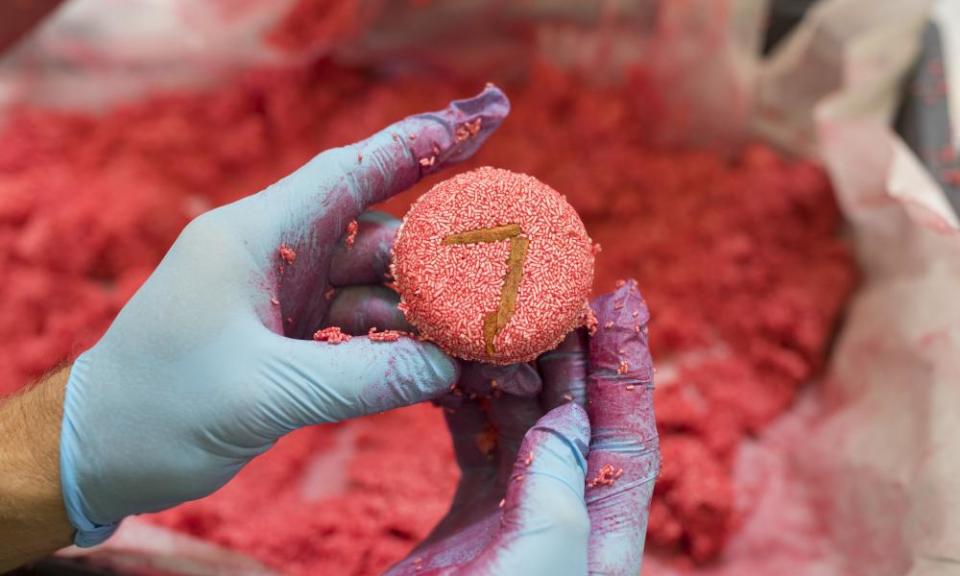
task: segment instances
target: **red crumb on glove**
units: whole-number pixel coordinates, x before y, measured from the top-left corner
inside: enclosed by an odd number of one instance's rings
[[[594,488],[592,487],[609,486],[614,484],[616,480],[620,478],[623,474],[623,468],[617,468],[607,463],[606,465],[602,466],[595,477],[587,482],[587,487]]]
[[[313,335],[313,340],[320,342],[326,342],[330,344],[337,344],[348,341],[352,338],[349,334],[343,333],[339,327],[333,326],[317,330]]]
[[[387,330],[378,332],[376,328],[374,327],[368,331],[368,337],[371,341],[386,342],[390,342],[397,341],[403,334],[402,332],[394,330]]]
[[[353,247],[355,242],[358,230],[358,224],[357,220],[352,220],[347,227],[346,233],[345,244],[348,249]]]
[[[593,336],[596,332],[598,327],[598,321],[594,312],[587,302],[585,306],[586,312],[585,310],[584,326],[587,330],[589,335]]]
[[[296,259],[297,255],[295,250],[284,243],[280,245],[279,250],[279,254],[283,261],[289,264],[293,264]]]
[[[479,451],[486,456],[491,457],[497,447],[497,433],[496,429],[489,425],[485,430],[475,435],[474,441]]]
[[[567,333],[584,322],[583,304],[591,289],[594,260],[591,241],[577,213],[556,191],[530,176],[487,167],[456,176],[438,184],[419,199],[409,211],[396,239],[392,269],[406,318],[425,335],[456,357],[502,364],[528,361],[557,345]]]
[[[482,118],[478,117],[473,121],[468,121],[457,127],[455,133],[455,138],[457,142],[462,142],[476,135],[481,128]]]

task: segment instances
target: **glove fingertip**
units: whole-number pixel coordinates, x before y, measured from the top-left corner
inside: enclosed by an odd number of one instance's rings
[[[450,386],[457,382],[460,377],[461,368],[459,363],[434,344],[427,342],[423,342],[413,341],[422,348],[422,356],[425,364],[428,368],[432,377],[430,381],[436,388],[438,392],[448,390]]]
[[[461,375],[461,368],[458,362],[451,357],[435,344],[405,335],[384,340],[369,335],[354,338],[351,344],[355,344],[355,349],[361,356],[385,365],[384,380],[392,385],[402,385],[413,388],[405,394],[411,402],[429,400],[433,399],[450,390],[451,386],[458,381]]]
[[[590,432],[590,422],[586,411],[578,404],[570,402],[553,409],[540,419],[531,431],[547,431],[564,439],[579,452],[581,457],[586,458],[589,450]]]
[[[597,319],[597,328],[590,340],[589,351],[591,375],[614,379],[628,379],[640,382],[651,382],[653,374],[653,367],[648,345],[647,324],[649,320],[649,312],[645,301],[639,290],[636,280],[631,279],[620,285],[615,291],[596,298],[591,305]]]
[[[504,511],[502,521],[506,533],[519,534],[538,534],[549,541],[578,542],[586,543],[589,532],[589,519],[584,497],[590,430],[586,413],[580,406],[570,403],[556,408],[540,419],[526,435],[515,462],[503,504]],[[526,538],[526,545],[535,546],[539,538]]]
[[[407,119],[405,128],[411,141],[410,149],[418,165],[420,178],[472,157],[502,123],[510,111],[509,98],[497,87],[489,83],[479,94],[469,98],[453,101],[443,110],[420,114]]]
[[[451,106],[461,113],[471,117],[482,113],[491,122],[501,122],[509,114],[511,107],[509,99],[503,91],[493,83],[488,83],[481,92],[474,97],[452,101]]]

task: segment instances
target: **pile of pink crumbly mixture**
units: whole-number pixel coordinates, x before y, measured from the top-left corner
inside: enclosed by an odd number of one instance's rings
[[[716,557],[737,530],[733,460],[738,447],[789,408],[800,386],[818,373],[856,274],[852,257],[837,234],[840,218],[824,173],[810,163],[788,160],[759,145],[726,157],[710,151],[655,149],[645,139],[657,115],[640,106],[642,85],[590,90],[579,79],[536,65],[527,82],[500,81],[513,100],[512,116],[466,168],[489,164],[536,176],[568,197],[603,250],[597,257],[596,293],[610,290],[619,277],[637,277],[650,306],[653,355],[663,365],[692,356],[701,360],[681,363],[655,397],[664,461],[651,512],[649,539],[652,547],[701,562]],[[450,99],[474,93],[486,78],[466,81],[410,76],[383,77],[323,61],[296,68],[256,71],[210,91],[157,96],[94,115],[23,109],[12,110],[0,132],[0,291],[0,393],[11,393],[92,344],[193,215],[266,186],[325,148],[359,139],[408,114],[441,107]],[[152,521],[242,551],[290,574],[374,574],[404,555],[446,511],[458,475],[440,413],[428,405],[291,434],[216,495],[152,517]],[[388,205],[398,216],[435,178]]]

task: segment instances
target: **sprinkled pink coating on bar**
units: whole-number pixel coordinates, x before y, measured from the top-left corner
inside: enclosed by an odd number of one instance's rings
[[[584,306],[591,289],[594,266],[593,245],[577,213],[560,194],[531,176],[485,167],[452,177],[434,186],[411,207],[395,240],[392,271],[401,300],[400,309],[421,334],[457,357],[501,364],[529,361],[558,344],[568,332],[583,324],[588,315]],[[488,356],[484,336],[484,316],[499,310],[511,249],[509,240],[444,244],[444,238],[470,231],[520,225],[520,236],[529,240],[514,312],[494,339],[495,353]]]

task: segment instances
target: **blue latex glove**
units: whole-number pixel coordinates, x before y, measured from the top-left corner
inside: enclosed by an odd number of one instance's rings
[[[500,367],[466,362],[455,392],[441,399],[462,475],[450,510],[422,545],[388,572],[393,576],[426,574],[579,575],[586,574],[635,576],[640,572],[650,501],[659,465],[658,440],[653,411],[653,371],[647,343],[647,308],[633,281],[592,303],[599,323],[597,332],[589,340],[584,332],[573,333],[555,350],[542,355],[536,363]]]
[[[123,309],[100,341],[74,362],[67,386],[61,441],[61,475],[66,508],[80,546],[91,546],[107,538],[124,516],[162,509],[215,492],[251,460],[295,428],[368,414],[437,397],[458,379],[458,365],[433,346],[407,338],[394,342],[374,342],[362,336],[338,345],[310,341],[313,331],[325,325],[367,322],[397,313],[379,287],[344,288],[332,302],[324,296],[329,287],[381,283],[390,255],[376,216],[366,216],[355,246],[348,248],[341,240],[347,227],[365,208],[411,186],[426,174],[471,156],[508,114],[508,100],[492,85],[475,98],[455,102],[443,111],[410,117],[355,145],[323,152],[295,173],[257,194],[207,213],[189,224],[149,279]],[[480,132],[464,140],[464,123],[480,121]]]

